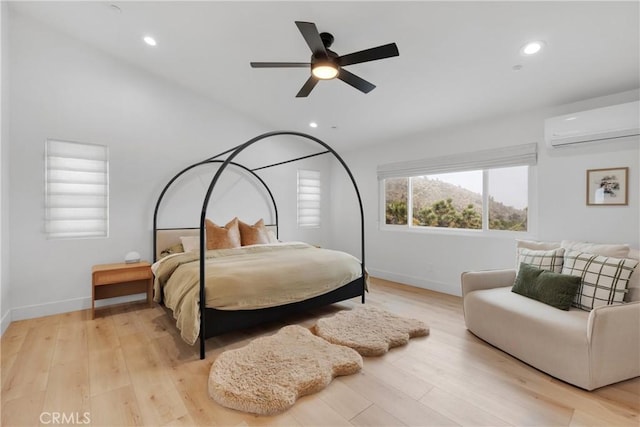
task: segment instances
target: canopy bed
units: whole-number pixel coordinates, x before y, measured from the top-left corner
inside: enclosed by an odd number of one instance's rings
[[[276,131],[260,135],[221,153],[191,165],[179,172],[166,184],[156,203],[153,222],[153,247],[156,301],[162,301],[172,309],[183,339],[192,345],[199,336],[201,360],[205,357],[205,340],[209,337],[275,320],[283,316],[360,296],[364,304],[366,285],[364,235],[364,217],[362,201],[355,179],[343,159],[326,143],[310,135],[291,131]],[[257,172],[262,170],[326,154],[333,155],[343,167],[353,186],[359,207],[361,259],[342,252],[319,248],[300,242],[279,242],[278,210],[274,196],[267,184]],[[264,226],[261,221],[252,226],[239,222],[241,230],[268,232],[267,240],[258,240],[260,244],[249,241],[222,249],[210,249],[206,231],[213,225],[206,217],[214,189],[227,169],[237,168],[255,179],[264,190],[273,210],[273,223]],[[164,197],[176,180],[192,169],[205,165],[216,165],[217,169],[208,186],[201,207],[199,227],[163,228],[158,226],[159,211]],[[277,136],[291,136],[309,140],[321,146],[324,150],[312,154],[258,167],[250,168],[235,160],[238,155],[258,142]],[[196,249],[160,258],[160,253],[185,239],[194,239]],[[238,221],[235,217],[226,227],[231,232]],[[223,226],[214,230],[224,230]]]

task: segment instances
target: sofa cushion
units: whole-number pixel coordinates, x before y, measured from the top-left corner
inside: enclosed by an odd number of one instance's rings
[[[547,250],[533,250],[525,248],[520,248],[519,253],[518,267],[523,263],[527,264],[540,269],[551,271],[558,273],[562,271],[564,248],[559,248]]]
[[[595,307],[614,304],[623,302],[631,275],[638,264],[637,260],[609,257],[576,251],[568,251],[565,255],[565,261],[563,266],[562,273],[581,277],[581,284],[573,305],[584,310],[591,310]]]
[[[516,279],[511,291],[562,310],[569,310],[581,283],[580,277],[569,275],[565,275],[536,268],[527,264],[523,263],[520,268]]]
[[[623,258],[627,258],[631,247],[627,244],[604,244],[585,242],[563,240],[561,243],[561,247],[565,249],[565,251],[575,251],[588,253],[610,257]]]
[[[517,249],[545,250],[555,249],[561,247],[561,242],[549,242],[528,240],[524,240],[516,239],[516,245]]]
[[[512,292],[510,286],[469,292],[463,300],[466,326],[469,330],[489,343],[551,375],[585,388],[589,388],[589,359],[587,328],[589,313],[572,307],[569,311],[563,311]]]

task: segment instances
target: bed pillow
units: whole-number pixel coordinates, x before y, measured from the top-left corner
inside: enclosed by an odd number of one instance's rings
[[[241,242],[238,217],[231,220],[223,227],[217,225],[208,219],[205,220],[206,234],[207,250],[220,249],[226,249],[237,248],[241,246]]]
[[[200,244],[199,242],[200,236],[196,235],[192,236],[181,236],[180,239],[185,252],[196,252],[200,250]]]
[[[539,269],[525,263],[521,263],[518,274],[511,291],[565,311],[569,310],[579,288],[581,281],[579,277],[575,276],[556,273],[547,270]]]
[[[172,254],[185,252],[182,243],[180,243],[172,246],[163,250],[160,254],[159,258],[163,258],[167,256]]]
[[[561,274],[563,263],[564,248],[559,248],[547,250],[535,250],[523,248],[519,249],[518,264],[518,270],[522,262],[537,268]]]
[[[615,304],[623,302],[631,275],[638,264],[638,260],[632,259],[608,257],[601,255],[576,251],[568,251],[565,255],[565,261],[563,266],[562,273],[581,277],[581,284],[573,303],[575,307],[588,311],[596,307]]]
[[[249,225],[239,220],[239,226],[241,241],[241,245],[244,246],[258,244],[266,244],[271,242],[267,228],[265,227],[263,219],[259,219],[254,225]]]

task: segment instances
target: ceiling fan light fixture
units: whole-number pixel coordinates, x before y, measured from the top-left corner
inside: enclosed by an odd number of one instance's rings
[[[338,69],[336,65],[330,62],[319,62],[312,65],[312,73],[316,78],[324,80],[328,80],[337,77],[338,73]]]

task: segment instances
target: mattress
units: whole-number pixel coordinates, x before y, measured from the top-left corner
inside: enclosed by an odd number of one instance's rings
[[[232,249],[209,250],[205,254],[205,285],[206,307],[221,310],[250,310],[277,306],[305,300],[330,292],[362,276],[362,267],[358,259],[344,252],[319,248],[300,242],[290,242],[248,246]],[[200,326],[199,305],[199,253],[190,252],[171,255],[162,259],[152,266],[155,275],[154,290],[154,301],[163,303],[172,310],[182,337],[187,343],[192,344],[197,340]]]

